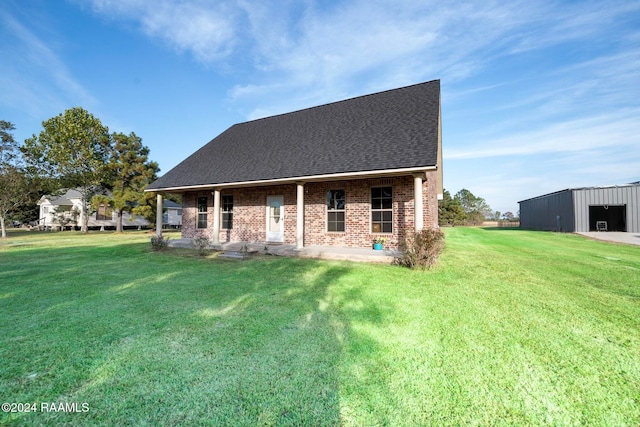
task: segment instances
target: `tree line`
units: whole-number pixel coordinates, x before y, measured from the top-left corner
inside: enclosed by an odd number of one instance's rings
[[[443,190],[443,199],[439,201],[438,211],[439,223],[442,226],[473,225],[480,225],[486,220],[505,220],[510,221],[515,219],[515,215],[511,212],[506,212],[502,214],[498,211],[493,211],[484,199],[475,195],[466,189],[462,189],[452,197],[449,191]]]
[[[142,139],[133,132],[127,134],[115,132],[110,134],[108,127],[103,125],[100,120],[81,107],[75,107],[43,122],[41,132],[25,140],[23,144],[18,144],[13,137],[14,126],[11,122],[0,120],[0,226],[2,230],[2,238],[6,238],[6,220],[10,219],[25,223],[38,217],[35,205],[41,196],[59,194],[64,189],[77,189],[81,194],[84,215],[81,227],[82,232],[87,232],[89,215],[101,206],[110,206],[116,214],[116,231],[122,231],[122,213],[127,212],[145,217],[152,222],[155,215],[155,205],[152,194],[144,193],[144,188],[156,178],[160,168],[157,163],[149,159],[149,148],[142,144]]]

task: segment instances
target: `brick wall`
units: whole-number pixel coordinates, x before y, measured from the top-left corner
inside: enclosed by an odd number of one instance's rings
[[[389,178],[351,180],[315,183],[306,183],[304,187],[305,217],[305,245],[327,245],[353,247],[370,247],[375,236],[387,237],[386,248],[397,248],[399,239],[405,230],[413,230],[414,223],[413,176]],[[284,184],[282,185],[232,189],[223,189],[220,196],[233,195],[233,230],[221,229],[219,237],[221,242],[232,241],[266,241],[266,201],[268,195],[280,195],[284,197],[284,243],[295,244],[296,226],[296,184]],[[183,217],[182,234],[185,239],[200,236],[212,237],[213,219],[213,195],[209,191],[183,193]],[[393,234],[372,233],[370,208],[371,186],[391,186],[393,190]],[[327,190],[345,190],[345,232],[326,232],[326,206]],[[423,183],[423,199],[424,227],[438,227],[437,216],[436,172],[427,172],[427,178]],[[197,199],[204,196],[208,197],[207,229],[197,229]]]
[[[193,238],[203,236],[210,238],[212,237],[213,222],[213,218],[212,214],[213,210],[213,197],[210,191],[204,191],[200,192],[188,192],[182,194],[183,215],[182,220],[182,238]],[[197,199],[200,197],[207,197],[208,212],[207,213],[207,229],[197,229]]]

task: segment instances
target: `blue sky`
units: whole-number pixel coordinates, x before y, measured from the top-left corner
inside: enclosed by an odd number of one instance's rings
[[[72,107],[83,106],[112,130],[140,135],[164,173],[232,124],[439,78],[442,84],[444,186],[453,194],[464,187],[486,200],[494,210],[517,212],[519,200],[570,187],[617,184],[640,180],[640,1],[478,1],[456,2],[401,0],[304,1],[192,0],[3,0],[0,10],[0,119],[14,122],[19,142],[42,130],[41,122]]]

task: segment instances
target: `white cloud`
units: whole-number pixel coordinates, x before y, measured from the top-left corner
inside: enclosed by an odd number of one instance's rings
[[[476,142],[473,146],[443,151],[445,160],[531,155],[537,154],[582,151],[611,146],[634,148],[640,146],[640,123],[637,119],[640,109],[617,113],[586,117],[578,119],[550,125],[538,130],[520,132],[494,139],[488,139]]]
[[[358,0],[328,3],[319,1],[269,0],[254,2],[247,0],[208,1],[204,0],[92,0],[93,10],[101,15],[136,22],[143,33],[180,51],[188,51],[203,63],[223,65],[252,64],[254,73],[247,73],[243,81],[229,91],[230,101],[241,104],[249,98],[254,106],[245,113],[249,117],[256,117],[258,111],[280,112],[441,77],[450,84],[464,80],[484,70],[488,64],[502,57],[541,49],[571,41],[603,38],[616,21],[640,9],[640,2],[588,2],[576,3],[474,1],[450,4],[434,1],[395,0]]]
[[[50,111],[52,107],[59,107],[68,106],[69,102],[86,105],[95,103],[95,99],[74,77],[66,65],[51,46],[51,39],[46,43],[25,25],[8,13],[0,11],[0,22],[3,27],[3,41],[5,53],[13,59],[1,65],[2,77],[0,81],[0,90],[3,95],[3,102],[13,109],[18,107],[34,116],[40,116],[45,111]]]
[[[280,112],[436,78],[445,78],[449,84],[469,78],[500,57],[548,47],[572,40],[599,37],[617,19],[638,9],[638,2],[569,4],[540,2],[499,2],[475,1],[451,4],[433,1],[409,1],[359,0],[331,3],[317,1],[269,0],[254,3],[247,0],[207,1],[151,0],[93,0],[93,10],[102,15],[137,22],[141,31],[153,38],[162,40],[179,51],[190,51],[200,62],[221,64],[252,63],[255,72],[229,91],[230,101],[240,103],[250,98],[254,107],[245,113],[251,118],[257,115],[254,110]]]
[[[638,143],[638,127],[636,118],[640,112],[638,108],[640,96],[640,50],[635,46],[624,45],[615,49],[605,50],[553,68],[545,69],[542,74],[533,73],[516,76],[511,80],[503,80],[500,86],[482,87],[482,91],[464,90],[445,91],[443,98],[445,119],[445,131],[448,149],[444,154],[450,159],[500,157],[511,155],[526,155],[545,152],[584,150],[599,144],[607,145]],[[446,125],[455,121],[459,126],[452,129]]]
[[[205,1],[197,1],[187,2],[176,0],[138,1],[120,0],[93,0],[93,10],[97,13],[114,18],[122,18],[138,22],[142,31],[150,37],[160,39],[179,51],[190,51],[198,60],[206,63],[221,59],[229,55],[235,46],[238,29],[236,21],[238,9],[233,5],[222,1],[211,2]]]
[[[488,57],[481,52],[494,44],[518,22],[517,7],[497,6],[484,1],[446,8],[440,2],[414,2],[354,1],[335,4],[329,7],[319,3],[308,2],[306,7],[293,12],[270,5],[256,8],[246,2],[242,2],[250,22],[250,38],[255,41],[253,56],[260,75],[249,84],[240,84],[229,92],[232,102],[240,103],[250,99],[255,110],[246,113],[251,118],[269,111],[273,114],[446,76],[448,82],[464,79],[481,67]]]
[[[533,50],[537,50],[576,40],[593,39],[598,34],[602,34],[605,29],[618,24],[618,22],[636,14],[640,11],[640,2],[634,1],[583,1],[585,2],[551,3],[540,2],[536,7],[537,13],[531,16],[531,21],[521,29],[519,36],[513,38],[515,42],[510,50],[514,54]]]

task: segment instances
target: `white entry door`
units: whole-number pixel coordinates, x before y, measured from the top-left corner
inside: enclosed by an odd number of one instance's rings
[[[284,242],[284,196],[267,196],[267,203],[266,222],[267,226],[266,235],[266,240],[269,242]]]

